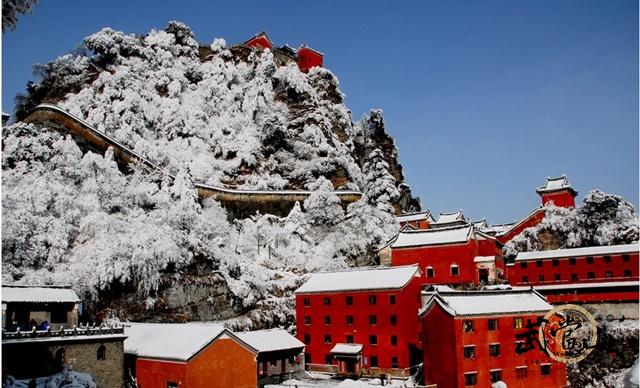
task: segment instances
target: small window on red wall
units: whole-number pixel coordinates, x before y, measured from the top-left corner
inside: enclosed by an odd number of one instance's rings
[[[434,269],[431,267],[427,267],[426,269],[426,273],[428,278],[433,278],[434,276]]]
[[[459,276],[459,269],[458,265],[454,264],[452,265],[451,266],[451,275],[454,276]]]

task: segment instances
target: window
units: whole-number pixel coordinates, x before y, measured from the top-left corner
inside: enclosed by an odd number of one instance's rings
[[[559,267],[560,261],[559,263],[559,259],[553,259],[552,262],[552,266],[555,267]]]
[[[538,281],[540,282],[544,282],[544,275],[538,275]]]
[[[500,355],[500,345],[498,344],[490,344],[489,347],[489,352],[490,356],[495,357],[496,357]]]
[[[520,262],[520,268],[526,269],[527,267],[527,265],[528,263],[524,261]]]
[[[491,378],[491,382],[495,383],[502,380],[502,371],[500,370],[491,370],[490,372]]]
[[[561,275],[559,274],[555,274],[554,276],[554,280],[557,281],[561,281]]]
[[[352,335],[347,335],[346,338],[346,343],[354,343],[354,336]]]
[[[498,329],[498,320],[496,319],[489,319],[488,322],[488,330],[493,331]]]
[[[465,359],[471,359],[475,358],[475,346],[464,346],[463,351],[463,355]]]
[[[304,324],[306,325],[310,325],[311,323],[311,317],[309,316],[305,316],[304,319]]]
[[[477,372],[472,372],[474,373],[465,373],[464,375],[465,385],[468,386],[473,386],[477,384]]]
[[[348,315],[344,318],[346,318],[346,324],[349,325],[353,325],[354,321],[353,316],[349,315]]]
[[[369,338],[369,343],[372,345],[377,345],[377,336],[375,335],[370,335]]]
[[[375,305],[377,301],[377,299],[375,295],[369,295],[368,300],[370,305]]]
[[[332,340],[331,342],[331,335],[327,334],[325,334],[324,337],[324,343],[327,344],[331,344]]]
[[[522,283],[528,283],[529,281],[528,276],[522,276]]]
[[[326,354],[325,357],[325,364],[332,364],[333,358],[331,354]]]
[[[569,264],[572,265],[576,265],[576,258],[570,258],[569,260]]]
[[[66,323],[67,321],[67,312],[63,309],[54,309],[51,313],[51,322],[56,323]]]
[[[631,270],[624,270],[624,277],[631,277],[632,275],[632,274]]]
[[[427,277],[431,278],[434,277],[434,269],[431,267],[427,267],[426,270]]]
[[[391,367],[394,368],[398,368],[398,360],[397,356],[392,356],[391,359]]]
[[[571,280],[573,281],[577,281],[578,279],[578,274],[576,273],[572,273],[571,276]]]
[[[167,383],[166,387],[169,388],[177,388],[179,387],[178,383],[174,382],[167,382]]]
[[[377,324],[377,316],[375,315],[369,315],[369,324],[373,325]]]
[[[626,255],[622,255],[623,262],[629,262],[630,260],[630,256],[625,254]]]
[[[536,266],[539,267],[543,267],[543,261],[541,260],[536,260]]]
[[[516,341],[515,348],[515,350],[517,354],[522,354],[524,353],[526,348],[525,349],[526,344],[525,341]]]
[[[390,324],[392,325],[396,325],[397,323],[397,316],[395,315],[390,315]]]
[[[514,327],[515,329],[519,329],[523,328],[523,319],[521,318],[514,318]]]
[[[324,306],[330,306],[331,304],[331,298],[329,297],[325,297],[324,300]]]
[[[310,344],[311,342],[311,338],[310,334],[304,334],[304,343],[306,344]]]
[[[389,295],[389,304],[392,305],[396,304],[396,295]]]
[[[303,300],[303,304],[305,307],[309,307],[311,305],[310,298],[304,298]]]
[[[353,305],[353,297],[351,296],[346,296],[345,299],[345,304],[349,306]]]
[[[459,276],[459,267],[457,265],[453,264],[450,268],[451,272],[451,276]]]
[[[105,360],[106,358],[106,348],[104,345],[100,345],[97,350],[97,360]]]
[[[397,337],[396,335],[392,335],[390,341],[390,342],[392,346],[396,346],[398,341],[397,342]]]
[[[605,263],[611,263],[612,261],[612,260],[611,256],[604,256],[603,258]]]
[[[370,366],[373,367],[378,367],[378,357],[376,356],[371,356],[371,361]]]
[[[594,262],[594,258],[592,257],[587,257],[586,260],[587,264],[593,264]]]
[[[474,330],[474,326],[473,321],[468,320],[464,320],[466,321],[463,321],[463,331],[466,332],[473,332]]]
[[[605,274],[605,278],[612,278],[613,276],[613,272],[611,271],[606,271]]]
[[[588,279],[595,279],[595,273],[593,272],[588,272],[587,276],[588,274]]]
[[[326,325],[330,325],[331,323],[331,316],[324,316],[324,324]]]
[[[525,366],[519,366],[521,367],[516,367],[516,378],[519,379],[526,379],[527,377],[528,368]]]
[[[540,367],[540,371],[541,375],[550,375],[551,373],[551,365],[549,364],[541,364]]]

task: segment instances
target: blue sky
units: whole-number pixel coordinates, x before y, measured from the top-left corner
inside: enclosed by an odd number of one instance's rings
[[[50,61],[79,45],[86,36],[106,26],[127,32],[143,34],[152,29],[163,29],[169,20],[180,20],[191,26],[200,42],[209,43],[217,36],[237,44],[264,29],[276,44],[306,44],[325,53],[325,65],[338,76],[355,120],[372,108],[383,108],[388,129],[396,140],[407,181],[426,206],[436,212],[463,209],[468,216],[496,223],[513,221],[540,204],[534,187],[544,184],[545,177],[566,173],[581,197],[593,187],[621,195],[638,207],[638,2],[630,0],[608,1],[403,1],[332,1],[314,2],[292,1],[259,2],[93,1],[41,0],[32,15],[21,16],[16,30],[5,32],[2,39],[2,109],[11,113],[14,95],[32,78],[31,65]]]

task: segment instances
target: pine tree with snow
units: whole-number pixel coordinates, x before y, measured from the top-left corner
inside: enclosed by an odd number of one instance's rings
[[[344,216],[344,212],[341,206],[341,201],[333,192],[333,186],[330,181],[323,177],[319,177],[316,181],[310,188],[314,192],[304,201],[305,216],[310,225],[318,225],[331,226],[340,223]]]
[[[399,193],[396,187],[395,180],[388,172],[388,165],[383,158],[382,151],[376,148],[369,156],[368,161],[364,164],[365,182],[364,196],[369,204],[383,210],[393,212],[392,203],[398,199]]]

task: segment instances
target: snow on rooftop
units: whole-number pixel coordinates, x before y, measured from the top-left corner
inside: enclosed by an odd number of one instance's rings
[[[35,303],[76,303],[81,301],[78,296],[71,288],[51,287],[24,287],[2,286],[2,302],[5,303],[26,302]]]
[[[451,314],[455,316],[464,316],[483,315],[506,314],[549,311],[552,307],[546,300],[534,291],[477,291],[473,292],[459,292],[436,294],[427,303],[427,307],[436,301],[446,310]]]
[[[361,344],[339,343],[338,343],[331,349],[331,353],[345,354],[349,354],[356,355],[362,351],[363,345]]]
[[[535,285],[532,287],[536,290],[540,290],[542,291],[546,290],[579,289],[598,288],[621,287],[627,287],[631,286],[636,287],[640,286],[640,281],[634,280],[629,281],[622,281],[600,282],[581,283],[561,284]],[[529,289],[529,286],[517,286],[512,288],[516,290],[521,289]]]
[[[562,189],[569,189],[573,190],[573,189],[567,179],[566,175],[562,175],[561,177],[553,178],[548,177],[544,186],[540,187],[536,190],[537,192],[554,191]]]
[[[416,231],[404,231],[400,233],[392,244],[392,248],[399,248],[416,246],[435,245],[439,244],[460,243],[468,241],[471,231],[471,226],[466,226],[461,228],[431,229]]]
[[[264,330],[241,332],[234,333],[236,336],[249,345],[260,352],[267,352],[299,348],[305,347],[305,344],[284,330],[280,329],[271,329],[269,330]]]
[[[199,324],[149,323],[127,323],[125,327],[125,333],[128,337],[124,343],[124,352],[143,357],[186,361],[208,345],[225,330],[222,324]]]
[[[494,262],[495,260],[495,256],[477,256],[475,257],[474,258],[474,263],[490,262]]]
[[[422,220],[427,220],[431,218],[432,219],[430,211],[427,211],[423,212],[413,213],[401,214],[396,216],[396,220],[399,222],[408,222]]]
[[[461,209],[456,212],[450,213],[440,213],[440,214],[437,221],[436,220],[436,224],[453,223],[453,222],[466,221],[463,213]]]
[[[474,225],[473,226],[480,230],[482,230],[488,227],[488,224],[485,218],[481,220],[475,221],[470,222]]]
[[[296,293],[307,293],[333,291],[350,291],[363,290],[386,289],[399,289],[403,287],[415,276],[419,275],[418,265],[412,265],[406,266],[360,270],[351,270],[339,272],[322,272],[314,273],[301,287],[296,290]]]
[[[562,249],[542,251],[526,252],[519,252],[514,261],[520,261],[567,257],[586,256],[592,256],[618,254],[638,253],[640,249],[640,246],[637,242],[632,244],[606,246],[601,246],[577,248]]]

